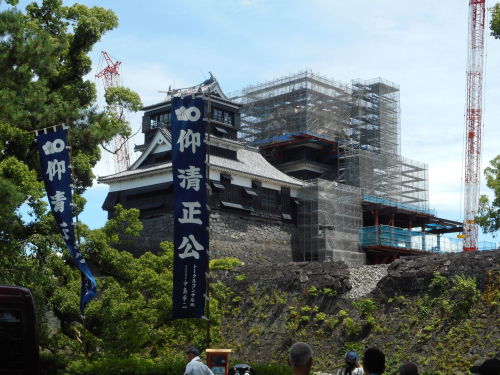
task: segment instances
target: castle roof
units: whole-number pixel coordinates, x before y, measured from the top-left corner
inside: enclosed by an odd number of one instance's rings
[[[260,154],[257,148],[243,145],[240,141],[229,140],[211,137],[209,144],[219,146],[223,143],[227,148],[236,149],[237,155],[236,160],[221,157],[214,155],[209,155],[209,165],[211,170],[233,175],[237,175],[265,182],[268,182],[291,188],[298,188],[303,186],[303,182],[299,180],[287,175],[274,167]],[[157,131],[153,140],[138,160],[126,171],[97,178],[100,183],[112,184],[117,182],[124,181],[157,174],[161,174],[170,172],[172,168],[172,161],[154,164],[143,164],[149,154],[153,153],[157,147],[164,144],[171,150],[171,136],[167,129],[162,128]]]
[[[210,95],[212,99],[216,99],[236,107],[241,107],[241,104],[235,102],[230,100],[224,93],[221,88],[216,78],[210,72],[210,78],[199,84],[190,87],[178,89],[173,89],[169,87],[169,90],[167,91],[167,95],[162,102],[147,106],[143,108],[144,111],[148,111],[171,101],[173,97],[182,97],[192,95],[202,95],[206,96]]]

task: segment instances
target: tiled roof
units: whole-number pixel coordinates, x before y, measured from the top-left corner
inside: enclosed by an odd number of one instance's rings
[[[206,95],[211,94],[213,99],[217,99],[231,104],[234,106],[241,106],[241,105],[228,99],[222,91],[218,82],[214,76],[210,73],[211,77],[200,84],[191,87],[178,89],[173,89],[169,88],[167,95],[162,102],[151,105],[145,106],[142,110],[148,110],[170,102],[173,97],[182,97],[192,95]]]
[[[302,181],[289,176],[274,167],[255,149],[242,148],[237,151],[237,161],[216,156],[211,155],[209,159],[210,165],[216,169],[221,169],[235,171],[236,173],[254,176],[270,180],[278,181],[297,186],[302,186]]]
[[[300,187],[303,183],[299,180],[289,176],[277,169],[267,162],[264,158],[256,149],[243,147],[237,151],[237,156],[238,160],[233,160],[211,155],[209,161],[211,169],[231,174],[240,175],[263,181],[275,182],[279,184],[295,187]],[[102,183],[111,183],[119,181],[127,180],[141,176],[150,175],[167,172],[172,166],[172,162],[167,162],[133,170],[124,171],[112,175],[100,177],[98,180]]]
[[[103,183],[109,183],[126,180],[138,177],[142,175],[149,175],[161,173],[171,168],[172,164],[171,161],[167,163],[162,163],[153,165],[149,165],[148,167],[143,168],[139,168],[132,170],[123,171],[118,173],[106,176],[98,177],[98,182]]]

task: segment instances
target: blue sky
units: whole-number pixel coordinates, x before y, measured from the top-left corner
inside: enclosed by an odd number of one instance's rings
[[[306,69],[339,81],[348,82],[352,79],[367,79],[381,77],[401,85],[401,144],[402,156],[429,164],[430,203],[439,216],[461,221],[462,217],[461,188],[462,174],[468,5],[467,0],[421,0],[417,2],[397,0],[306,1],[290,0],[235,0],[149,1],[135,2],[113,0],[79,1],[88,6],[96,5],[113,9],[120,19],[120,26],[104,36],[92,53],[96,74],[100,51],[105,50],[116,59],[122,61],[121,71],[123,84],[138,92],[146,105],[161,101],[164,95],[158,90],[167,90],[170,85],[177,88],[194,85],[207,78],[209,70],[217,77],[225,93]],[[483,143],[483,166],[500,152],[500,128],[497,124],[500,118],[500,107],[496,106],[500,95],[500,77],[496,72],[500,63],[500,41],[488,36],[485,93],[485,123]],[[97,185],[87,193],[89,205],[82,219],[93,226],[100,226],[106,218],[100,207],[107,191],[107,186]],[[95,169],[97,175],[111,174],[112,162],[103,161]],[[129,116],[133,130],[139,129],[141,113]],[[137,136],[133,143],[142,144],[142,138]],[[483,185],[482,192],[489,190]]]

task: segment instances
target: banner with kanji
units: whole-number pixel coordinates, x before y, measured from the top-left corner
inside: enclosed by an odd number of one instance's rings
[[[204,317],[206,280],[205,272],[207,267],[209,241],[208,232],[208,220],[206,186],[206,168],[205,161],[206,155],[204,109],[204,99],[189,96],[184,98],[176,97],[172,99],[172,162],[173,184],[175,201],[174,226],[174,257],[173,300],[172,315],[174,319]]]
[[[84,258],[78,249],[75,239],[75,234],[72,211],[72,175],[70,163],[69,150],[67,142],[67,131],[63,126],[38,131],[36,136],[38,145],[41,165],[41,169],[51,209],[66,245],[76,265],[82,274],[82,284],[80,302],[80,309],[83,314],[85,306],[95,295],[97,284]]]

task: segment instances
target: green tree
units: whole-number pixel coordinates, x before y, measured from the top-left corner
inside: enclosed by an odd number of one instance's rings
[[[490,25],[491,35],[495,37],[496,39],[500,39],[500,3],[496,3],[492,8],[490,8],[492,16],[490,21]]]
[[[30,288],[35,298],[39,319],[42,323],[41,341],[43,346],[55,348],[59,345],[79,346],[78,321],[85,327],[85,322],[70,313],[77,310],[79,294],[79,276],[60,236],[56,224],[43,199],[45,193],[41,177],[37,147],[34,141],[34,130],[64,124],[70,128],[75,191],[75,216],[83,209],[85,201],[81,195],[91,185],[94,178],[92,169],[100,158],[100,145],[107,143],[117,134],[129,136],[131,132],[128,123],[112,109],[136,111],[141,107],[139,96],[128,89],[116,88],[106,96],[108,108],[101,110],[95,106],[96,92],[94,83],[84,78],[91,70],[91,61],[88,54],[105,33],[118,25],[117,17],[112,11],[99,7],[89,7],[79,4],[64,7],[61,0],[45,0],[28,5],[24,11],[16,8],[17,0],[3,2],[0,12],[0,144],[0,284],[21,285]],[[55,311],[62,323],[62,336],[58,340],[47,334],[47,326],[43,324],[47,307]],[[99,232],[93,232],[80,225],[77,229],[81,236],[83,244],[90,243]],[[112,243],[113,239],[107,234],[105,239]],[[131,223],[132,232],[135,224]],[[104,231],[109,230],[111,223]]]
[[[500,155],[490,161],[489,166],[485,170],[486,183],[489,188],[493,190],[493,194],[494,196],[490,203],[488,196],[484,195],[480,197],[478,222],[485,233],[496,233],[500,228]]]
[[[64,357],[65,364],[75,361],[104,361],[108,358],[170,358],[189,341],[204,348],[206,323],[198,319],[171,320],[172,268],[173,255],[172,244],[166,243],[159,254],[146,253],[138,258],[116,248],[124,248],[125,240],[139,233],[142,228],[137,210],[126,210],[118,206],[114,216],[103,228],[91,230],[81,222],[77,227],[82,251],[94,271],[98,284],[98,297],[87,305],[84,318],[79,311],[80,275],[66,249],[51,213],[43,199],[45,195],[33,131],[65,123],[70,129],[76,193],[75,216],[84,208],[85,201],[81,195],[93,182],[92,169],[100,158],[100,146],[109,142],[117,134],[127,137],[132,133],[123,112],[139,110],[142,105],[137,94],[126,88],[113,88],[106,92],[107,109],[101,110],[95,106],[96,92],[94,84],[84,78],[92,69],[88,53],[105,32],[118,25],[114,12],[98,7],[91,8],[78,4],[64,7],[61,0],[46,0],[28,5],[25,11],[17,9],[15,0],[3,2],[0,16],[0,144],[0,284],[21,285],[30,288],[35,297],[41,328],[40,341],[42,348],[56,357]],[[216,298],[211,298],[212,336],[217,338],[221,313]],[[51,310],[60,321],[60,328],[46,325],[46,314]]]
[[[63,352],[71,353],[71,359],[127,358],[135,356],[143,358],[174,357],[186,343],[195,343],[202,347],[206,346],[205,342],[206,322],[199,319],[171,320],[173,277],[173,243],[162,243],[162,251],[158,254],[147,253],[136,259],[129,252],[117,250],[111,246],[122,243],[123,239],[117,234],[116,229],[121,228],[123,237],[128,238],[135,236],[143,229],[139,219],[139,211],[135,209],[127,210],[118,205],[113,219],[109,220],[103,228],[91,230],[82,225],[82,252],[92,261],[98,277],[99,297],[87,306],[84,320],[80,315],[78,307],[78,297],[80,281],[79,273],[59,259],[53,259],[58,264],[53,267],[57,287],[50,300],[50,304],[55,314],[61,321],[62,328],[47,343],[47,347],[55,354]],[[214,318],[212,326],[212,338],[218,335],[219,324],[217,318],[220,314],[218,303],[214,298],[211,302],[211,314]]]

